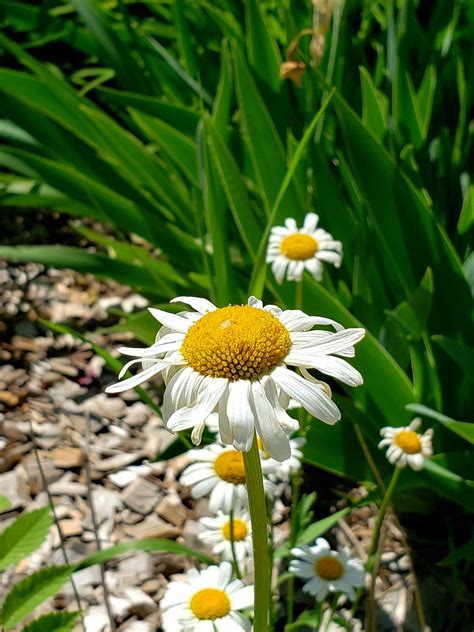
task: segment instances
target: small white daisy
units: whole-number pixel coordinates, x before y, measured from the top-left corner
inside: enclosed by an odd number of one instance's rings
[[[270,454],[266,451],[260,438],[258,438],[258,443],[262,466],[262,470],[268,477],[270,481],[288,483],[292,475],[299,470],[303,456],[302,449],[305,443],[305,438],[301,437],[289,438],[291,453],[289,459],[279,462],[271,458]]]
[[[239,580],[232,580],[232,565],[228,562],[224,562],[219,566],[211,566],[201,571],[194,569],[187,571],[185,581],[173,581],[169,583],[160,605],[162,614],[162,627],[165,632],[239,632],[251,630],[251,625],[248,619],[239,612],[253,606],[253,586],[246,586]]]
[[[233,534],[235,555],[238,561],[242,562],[247,559],[252,555],[252,548],[251,525],[250,518],[248,512],[242,508],[236,507],[233,512],[232,521],[229,514],[218,511],[216,518],[204,517],[198,521],[204,529],[198,536],[201,541],[207,544],[211,545],[213,554],[221,555],[223,560],[233,561],[231,541],[231,525]]]
[[[404,467],[408,465],[414,470],[418,471],[423,468],[424,458],[432,456],[433,451],[432,444],[433,429],[426,430],[422,435],[416,432],[421,423],[421,418],[416,418],[406,427],[385,427],[380,430],[380,433],[383,438],[378,445],[379,449],[389,446],[386,455],[390,463],[395,464],[399,467]]]
[[[106,388],[107,393],[117,393],[134,387],[162,371],[166,386],[162,410],[166,426],[173,432],[193,428],[192,441],[199,445],[208,416],[218,412],[220,438],[240,451],[250,451],[255,429],[273,458],[281,462],[290,457],[290,444],[284,429],[295,429],[295,421],[285,411],[282,399],[293,397],[314,417],[332,425],[340,418],[340,412],[330,396],[328,387],[310,374],[307,369],[315,369],[353,387],[362,384],[362,375],[343,358],[355,356],[354,345],[363,338],[366,330],[359,328],[344,329],[339,323],[326,318],[309,316],[298,310],[283,310],[273,305],[264,306],[262,302],[254,297],[249,298],[248,304],[217,308],[205,298],[181,297],[173,300],[189,304],[198,311],[175,314],[151,308],[150,312],[163,326],[158,333],[156,343],[148,348],[121,348],[121,353],[137,358],[125,364],[119,377],[133,364],[142,362],[143,372]],[[332,327],[335,331],[311,329],[320,325]],[[288,366],[298,367],[299,372],[291,371]]]
[[[300,281],[306,268],[317,281],[322,281],[323,269],[322,262],[330,263],[339,268],[342,261],[342,242],[334,240],[331,234],[317,226],[319,218],[315,213],[308,213],[305,218],[303,227],[298,229],[295,219],[290,218],[285,220],[285,227],[272,227],[267,249],[266,262],[272,264],[272,270],[278,283],[282,283],[285,276],[290,281]]]
[[[302,590],[314,596],[319,600],[324,599],[329,592],[341,592],[346,594],[350,599],[354,599],[355,593],[354,588],[362,586],[364,582],[365,572],[361,561],[351,557],[350,553],[345,549],[341,552],[331,550],[328,542],[323,538],[318,538],[314,546],[303,546],[290,550],[295,559],[290,562],[289,571],[298,577],[308,580]]]
[[[210,494],[209,505],[210,511],[215,513],[220,510],[226,513],[240,504],[247,505],[248,500],[247,496],[245,471],[242,453],[233,448],[215,443],[200,449],[188,451],[188,454],[195,462],[188,466],[181,475],[180,481],[183,485],[191,487],[191,495],[196,499]],[[264,488],[267,495],[272,496],[275,490],[275,485],[264,476]]]

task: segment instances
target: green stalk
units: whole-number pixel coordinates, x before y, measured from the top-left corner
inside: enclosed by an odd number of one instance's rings
[[[254,431],[254,438],[250,452],[243,452],[243,456],[249,502],[249,508],[252,527],[252,534],[255,584],[254,603],[254,631],[259,632],[269,632],[270,582],[270,566],[268,544],[268,532],[263,478],[256,435]]]
[[[235,546],[234,531],[234,511],[232,508],[230,511],[229,517],[230,537],[231,549],[234,567],[236,575],[238,579],[242,579],[236,554]]]
[[[379,510],[372,538],[366,570],[371,573],[371,581],[366,612],[366,627],[369,632],[375,632],[374,610],[375,594],[375,581],[379,563],[379,557],[378,553],[380,546],[380,536],[385,515],[393,492],[397,483],[401,471],[401,467],[395,466],[391,479],[383,497]]]

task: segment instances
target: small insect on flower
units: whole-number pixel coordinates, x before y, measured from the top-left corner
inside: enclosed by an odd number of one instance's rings
[[[161,601],[162,625],[164,632],[238,632],[251,630],[250,621],[239,612],[253,606],[253,586],[246,586],[239,580],[232,580],[232,568],[230,562],[224,562],[219,566],[211,566],[204,570],[200,571],[192,569],[187,572],[184,581],[174,581],[170,582]]]
[[[350,553],[346,550],[339,552],[331,550],[328,542],[323,538],[318,538],[313,546],[303,546],[290,550],[294,559],[290,562],[289,571],[298,577],[308,580],[302,590],[314,596],[319,600],[324,599],[328,592],[341,592],[346,594],[350,599],[354,599],[355,593],[353,589],[363,585],[365,573],[362,563],[359,559],[351,557]]]
[[[205,298],[180,297],[171,301],[188,304],[198,311],[174,314],[150,307],[151,314],[163,325],[158,333],[155,344],[148,348],[120,348],[121,352],[135,358],[124,366],[119,377],[135,363],[141,363],[144,369],[134,376],[107,387],[106,392],[117,393],[134,387],[161,372],[166,385],[162,410],[164,421],[168,429],[174,432],[193,428],[191,439],[196,445],[200,443],[206,420],[211,414],[218,412],[220,440],[242,451],[249,451],[252,445],[255,428],[271,457],[281,462],[291,456],[290,445],[285,429],[295,430],[299,424],[286,413],[289,397],[293,397],[314,417],[332,425],[340,418],[340,411],[332,400],[329,387],[311,375],[307,369],[316,369],[351,386],[363,384],[362,375],[343,358],[355,356],[354,345],[363,338],[366,330],[359,328],[344,329],[339,323],[324,317],[309,316],[298,310],[283,310],[273,305],[264,306],[260,300],[250,296],[247,305],[234,305],[218,308]],[[312,329],[320,325],[332,327],[335,331]],[[290,370],[287,366],[298,367],[300,373]]]
[[[339,268],[342,261],[342,242],[334,240],[331,234],[321,228],[317,228],[319,217],[314,213],[308,213],[305,218],[303,227],[298,229],[295,219],[290,218],[286,219],[284,227],[272,227],[267,249],[266,262],[270,263],[277,282],[281,284],[286,275],[287,281],[300,281],[306,268],[318,282],[322,280],[323,270],[322,262],[330,263]]]
[[[380,433],[383,438],[377,446],[382,449],[389,445],[386,455],[391,464],[395,464],[399,467],[409,466],[414,470],[418,471],[422,469],[426,457],[431,457],[433,452],[432,445],[433,430],[431,428],[427,430],[422,434],[416,432],[421,423],[421,418],[415,418],[408,427],[385,427],[380,430]]]
[[[198,536],[201,541],[212,546],[212,552],[217,555],[221,555],[223,560],[232,561],[233,557],[231,541],[233,535],[234,547],[236,559],[241,563],[252,556],[252,549],[251,524],[249,515],[247,511],[240,507],[236,507],[233,512],[232,519],[228,513],[218,512],[216,518],[202,517],[199,521],[204,530]]]
[[[181,484],[191,487],[191,495],[195,498],[200,498],[210,493],[209,508],[212,512],[222,511],[228,513],[239,504],[247,504],[246,478],[242,453],[230,447],[225,447],[217,443],[209,445],[204,448],[187,452],[194,462],[185,469],[180,478]],[[275,485],[264,477],[264,488],[267,495],[272,496],[275,490]]]

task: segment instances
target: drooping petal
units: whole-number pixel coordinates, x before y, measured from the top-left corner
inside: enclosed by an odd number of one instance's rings
[[[227,408],[227,413],[230,425],[232,429],[234,447],[241,451],[249,451],[252,444],[254,427],[254,416],[250,404],[250,394],[251,382],[248,380],[238,380],[229,384],[229,394]]]
[[[224,378],[204,378],[203,382],[197,396],[196,405],[189,407],[187,406],[180,408],[173,413],[167,422],[168,429],[174,432],[191,427],[204,421],[209,414],[214,411],[227,387],[228,381]]]
[[[271,375],[279,387],[301,404],[310,414],[323,421],[332,424],[339,420],[341,416],[340,412],[335,403],[330,399],[319,385],[311,383],[295,373],[283,367],[279,366],[274,369]]]
[[[257,380],[252,383],[252,396],[255,414],[255,424],[264,446],[273,459],[281,462],[287,459],[291,456],[291,450],[289,440],[287,436],[281,428],[276,417],[274,408],[267,397],[265,390],[261,382]]]

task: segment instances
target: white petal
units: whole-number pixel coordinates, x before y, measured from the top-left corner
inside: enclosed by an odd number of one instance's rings
[[[204,378],[190,367],[184,367],[177,372],[170,380],[165,391],[162,409],[163,419],[166,424],[171,415],[179,408],[193,404],[195,400],[197,391]]]
[[[331,251],[319,250],[315,255],[320,261],[324,261],[332,264],[336,267],[340,267],[342,261],[342,257],[339,253]]]
[[[305,267],[315,279],[317,281],[321,281],[323,274],[323,267],[321,263],[316,258],[312,258],[305,261]]]
[[[217,309],[215,305],[207,299],[196,297],[181,296],[173,299],[169,302],[174,303],[179,302],[190,306],[194,309],[201,314],[205,314],[216,310]]]
[[[224,562],[219,566],[219,570],[218,587],[224,589],[229,583],[232,577],[232,566],[229,562]]]
[[[231,599],[232,609],[239,610],[249,608],[253,606],[254,594],[254,587],[249,585],[242,588],[236,592],[232,594]]]
[[[308,355],[305,353],[292,352],[285,359],[286,364],[303,368],[312,368],[338,379],[342,382],[351,386],[360,386],[363,382],[362,375],[348,363],[340,358],[325,356],[321,357]]]
[[[227,413],[232,430],[234,447],[241,451],[246,451],[250,450],[252,444],[254,428],[254,416],[250,404],[250,394],[251,382],[248,380],[238,380],[229,384],[229,393],[227,409]]]
[[[277,385],[289,395],[298,401],[311,414],[317,418],[327,423],[334,423],[340,419],[341,415],[339,410],[334,402],[327,396],[319,385],[310,382],[293,372],[283,367],[276,367],[271,374]]]
[[[209,414],[214,411],[227,387],[228,381],[224,378],[209,378],[204,378],[197,396],[196,405],[191,407],[186,406],[178,409],[167,421],[167,428],[173,431],[177,431],[191,427],[204,421]]]
[[[180,316],[159,309],[153,308],[148,308],[153,317],[159,322],[164,325],[177,332],[186,333],[190,327],[193,323],[189,320]]]
[[[313,232],[316,228],[318,224],[319,218],[318,214],[312,213],[308,213],[305,218],[303,226],[303,229],[308,232]]]
[[[288,438],[281,428],[276,417],[274,409],[267,396],[263,386],[259,380],[252,383],[252,396],[255,413],[255,423],[257,431],[261,438],[265,448],[273,458],[280,462],[287,459],[292,455]]]
[[[248,304],[249,306],[261,309],[263,309],[263,303],[259,298],[258,300],[255,296],[251,296],[248,300]]]
[[[219,403],[218,418],[218,429],[221,442],[225,444],[232,445],[233,441],[233,432],[227,413],[227,407],[230,388],[228,388],[223,395]]]
[[[150,367],[134,376],[128,378],[122,382],[118,382],[109,386],[105,390],[106,393],[116,393],[125,391],[134,387],[149,379],[161,371],[168,366],[168,363],[156,362]]]
[[[142,348],[121,347],[117,350],[122,354],[134,357],[141,357],[139,358],[147,357],[170,351],[173,351],[179,349],[184,338],[183,333],[171,333],[159,338],[157,342],[151,346]]]
[[[291,231],[298,232],[297,224],[294,218],[287,218],[285,221],[285,225],[288,230]]]
[[[288,264],[288,260],[282,256],[280,256],[273,262],[272,266],[272,270],[276,280],[278,284],[282,284],[285,276],[285,272]]]

